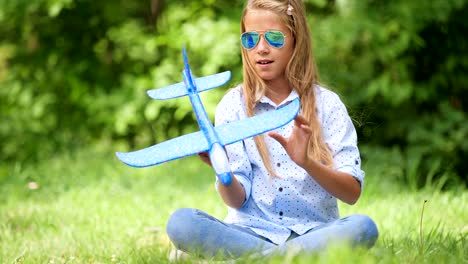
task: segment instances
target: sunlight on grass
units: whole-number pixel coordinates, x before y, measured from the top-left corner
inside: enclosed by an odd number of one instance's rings
[[[2,176],[0,183],[0,240],[1,246],[0,263],[167,263],[171,244],[165,232],[166,221],[173,211],[182,207],[196,207],[222,219],[226,213],[226,209],[214,189],[214,175],[210,168],[192,157],[145,169],[130,168],[118,162],[111,153],[88,150],[56,157],[36,165],[12,165],[6,176]],[[467,211],[468,194],[467,190],[443,192],[426,190],[419,192],[410,192],[400,187],[389,179],[385,180],[367,175],[364,194],[355,206],[340,204],[341,215],[360,213],[371,216],[379,226],[380,236],[376,245],[370,250],[333,247],[322,254],[310,256],[290,254],[256,261],[260,263],[404,263],[410,262],[449,263],[468,262],[467,247],[468,220]],[[251,259],[238,261],[238,263],[251,263]],[[427,199],[423,215],[422,206]]]

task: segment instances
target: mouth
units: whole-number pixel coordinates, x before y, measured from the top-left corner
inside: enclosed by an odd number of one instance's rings
[[[262,59],[264,60],[259,60],[258,59],[257,64],[263,65],[267,65],[273,63],[273,62],[272,60]]]

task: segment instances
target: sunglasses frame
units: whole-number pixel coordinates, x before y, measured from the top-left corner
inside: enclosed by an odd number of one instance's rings
[[[260,41],[260,40],[263,35],[264,40],[267,42],[270,47],[278,49],[284,47],[286,40],[286,36],[282,31],[276,30],[267,30],[265,31],[247,31],[241,34],[240,38],[242,47],[247,50],[249,50],[253,49],[257,46]],[[283,42],[281,46],[279,47],[272,45],[265,35],[270,32],[279,33],[283,36]],[[244,46],[244,42],[242,40],[243,36],[247,34],[252,34],[250,33],[254,33],[258,34],[258,39],[254,46],[250,48],[248,48]]]

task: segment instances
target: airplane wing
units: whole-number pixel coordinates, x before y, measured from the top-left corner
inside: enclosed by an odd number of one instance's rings
[[[234,143],[243,139],[255,136],[280,127],[292,121],[297,115],[300,109],[300,104],[299,99],[296,99],[286,106],[278,110],[266,113],[237,121],[238,122],[228,123],[214,127],[223,146]]]
[[[225,84],[230,80],[231,76],[231,71],[225,71],[225,72],[198,78],[194,80],[198,92],[202,92],[221,86]],[[180,82],[178,83],[161,88],[147,91],[148,96],[154,99],[163,100],[180,97],[188,95],[184,82]]]
[[[116,154],[119,160],[130,166],[137,167],[144,167],[156,165],[168,161],[176,159],[195,154],[196,153],[207,151],[209,147],[208,143],[202,131],[198,131],[193,133],[174,138],[152,146],[147,148],[132,152],[122,153],[124,152],[117,152]]]
[[[155,165],[209,150],[210,146],[205,136],[201,130],[200,131],[174,138],[144,149],[132,152],[123,153],[118,151],[116,154],[119,160],[130,166],[137,167],[146,167]],[[278,110],[238,121],[237,122],[229,123],[214,127],[218,135],[222,145],[226,145],[234,143],[243,139],[255,136],[280,127],[293,120],[299,112],[300,106],[299,99],[296,99],[288,105]]]

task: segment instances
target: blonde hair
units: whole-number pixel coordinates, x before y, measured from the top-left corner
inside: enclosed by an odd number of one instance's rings
[[[312,130],[312,134],[308,144],[308,152],[311,157],[325,165],[331,167],[333,163],[332,156],[330,150],[324,142],[321,129],[316,110],[316,98],[314,85],[318,84],[318,73],[312,51],[312,43],[311,36],[307,22],[305,12],[305,8],[301,0],[248,0],[243,11],[241,22],[241,33],[245,32],[244,18],[249,11],[261,9],[271,11],[278,14],[292,34],[294,43],[294,51],[286,69],[285,75],[298,94],[301,102],[301,107],[302,113],[309,122]],[[258,102],[265,93],[267,88],[265,82],[258,76],[253,65],[251,65],[248,59],[246,50],[241,48],[242,52],[243,68],[243,92],[248,116],[253,116],[255,107]],[[259,153],[269,173],[274,176],[277,176],[271,165],[269,152],[264,139],[262,135],[254,138]],[[288,13],[288,7],[292,7],[292,11]]]

